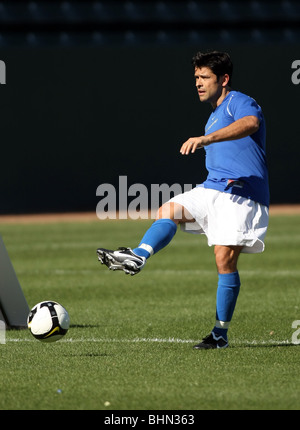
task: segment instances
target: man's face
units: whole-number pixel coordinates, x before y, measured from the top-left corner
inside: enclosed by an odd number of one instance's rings
[[[214,105],[222,94],[222,90],[227,85],[224,85],[224,80],[221,76],[218,80],[217,76],[213,73],[211,69],[207,67],[202,67],[198,68],[195,68],[195,82],[200,101],[203,102],[208,102]]]

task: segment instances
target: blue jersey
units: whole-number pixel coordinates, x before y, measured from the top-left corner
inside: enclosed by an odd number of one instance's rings
[[[204,147],[206,154],[206,167],[208,171],[208,175],[203,185],[206,188],[210,188],[224,192],[238,195],[255,201],[267,206],[269,205],[269,197],[268,174],[266,159],[265,128],[265,123],[261,108],[254,99],[240,92],[234,91],[230,91],[223,101],[212,113],[209,118],[205,128],[205,135],[209,134],[227,126],[239,119],[246,116],[256,116],[260,122],[260,126],[257,132],[247,137],[235,140],[225,141],[214,143]]]

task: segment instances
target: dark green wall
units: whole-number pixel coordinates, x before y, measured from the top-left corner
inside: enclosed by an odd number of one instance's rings
[[[64,48],[6,49],[1,51],[0,58],[6,62],[7,84],[0,87],[1,101],[1,158],[0,213],[24,213],[28,212],[94,210],[99,199],[96,195],[97,186],[103,183],[118,184],[119,175],[128,175],[128,185],[138,182],[148,186],[152,183],[200,183],[206,175],[202,150],[191,157],[182,157],[179,153],[180,144],[190,136],[202,134],[211,106],[200,104],[194,86],[193,72],[190,64],[191,56],[198,50],[208,48],[197,46],[162,47],[138,47],[126,48],[111,46],[95,48]],[[298,176],[300,149],[300,86],[292,83],[292,62],[300,57],[299,46],[291,47],[216,47],[230,52],[235,66],[233,87],[254,97],[262,107],[266,118],[268,154],[272,203],[300,203]]]

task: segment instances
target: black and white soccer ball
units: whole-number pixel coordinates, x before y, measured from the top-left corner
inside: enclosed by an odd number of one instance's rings
[[[68,331],[70,322],[69,315],[66,309],[60,304],[54,301],[43,301],[34,306],[31,310],[28,316],[27,321],[28,328],[32,335],[37,339],[44,342],[54,342],[62,338]]]

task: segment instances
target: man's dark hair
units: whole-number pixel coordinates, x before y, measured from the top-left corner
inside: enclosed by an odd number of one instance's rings
[[[218,79],[225,74],[229,74],[229,85],[231,85],[231,81],[233,70],[233,65],[229,55],[226,52],[213,51],[205,53],[198,52],[193,56],[192,61],[192,65],[196,68],[207,67],[211,69],[213,73],[217,76]]]

